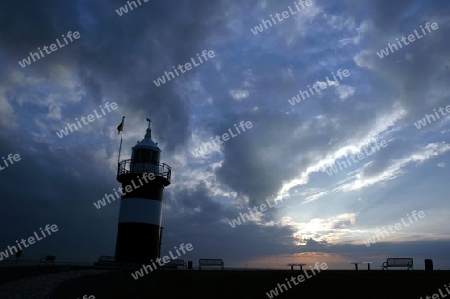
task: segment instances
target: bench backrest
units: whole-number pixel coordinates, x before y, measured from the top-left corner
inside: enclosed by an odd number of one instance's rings
[[[165,267],[173,269],[184,269],[186,268],[186,264],[184,260],[182,259],[174,259],[176,260],[171,260],[169,263],[165,264]]]
[[[176,260],[172,260],[171,262],[173,265],[180,266],[185,266],[185,261],[181,259],[174,259]]]
[[[115,261],[115,257],[113,256],[101,256],[98,260],[98,262],[113,262]]]
[[[224,263],[222,259],[199,259],[199,266],[222,266],[223,268]]]
[[[388,258],[387,261],[387,266],[390,267],[402,267],[413,266],[413,259],[411,258]]]

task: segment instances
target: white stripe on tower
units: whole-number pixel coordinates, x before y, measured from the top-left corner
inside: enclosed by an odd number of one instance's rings
[[[161,226],[162,216],[162,201],[158,200],[139,198],[125,198],[121,201],[120,206],[119,223],[140,223],[151,224]]]

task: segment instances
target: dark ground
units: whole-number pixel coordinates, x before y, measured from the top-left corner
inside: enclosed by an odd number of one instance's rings
[[[163,298],[243,298],[247,299],[256,298],[269,298],[265,293],[275,288],[278,283],[286,283],[285,278],[289,278],[294,275],[304,274],[303,271],[276,270],[246,271],[230,270],[219,271],[177,270],[158,270],[136,280],[131,277],[131,271],[117,271],[96,275],[86,276],[65,282],[54,292],[50,299],[81,298],[85,295],[94,295],[96,299]],[[291,281],[291,287],[275,298],[375,298],[379,299],[390,298],[400,299],[425,297],[439,292],[439,288],[447,295],[443,284],[450,284],[450,271],[438,271],[428,274],[421,270],[408,271],[404,270],[393,270],[387,271],[375,270],[367,271],[325,270],[295,286]]]
[[[73,270],[77,270],[94,269],[94,267],[89,267],[81,266],[77,267],[71,266],[22,266],[18,267],[0,267],[0,285],[6,284],[6,283],[17,280],[30,277],[51,274],[70,271]]]

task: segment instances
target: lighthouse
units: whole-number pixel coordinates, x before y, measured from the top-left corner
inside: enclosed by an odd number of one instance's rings
[[[118,228],[115,252],[115,259],[117,262],[130,263],[147,263],[159,257],[161,244],[162,232],[161,222],[162,220],[162,206],[163,192],[164,188],[170,184],[171,174],[171,168],[166,164],[160,162],[161,152],[156,143],[152,140],[150,127],[151,121],[147,117],[148,125],[144,139],[136,144],[132,149],[131,159],[120,161],[118,165],[117,180],[121,183],[123,192],[121,196]]]

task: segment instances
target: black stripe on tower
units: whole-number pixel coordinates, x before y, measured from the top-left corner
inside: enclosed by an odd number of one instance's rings
[[[115,255],[115,261],[127,263],[148,263],[152,260],[155,261],[159,256],[160,226],[156,225],[141,223],[119,223]]]

